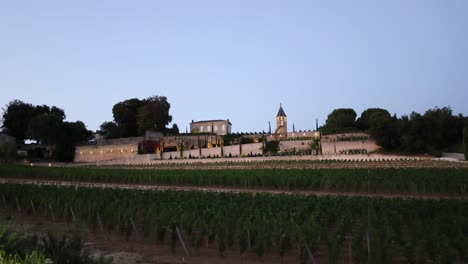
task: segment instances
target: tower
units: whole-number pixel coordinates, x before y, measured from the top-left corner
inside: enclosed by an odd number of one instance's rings
[[[276,134],[284,134],[284,136],[287,136],[287,117],[280,103],[280,107],[277,114],[276,119],[277,126],[276,130]]]

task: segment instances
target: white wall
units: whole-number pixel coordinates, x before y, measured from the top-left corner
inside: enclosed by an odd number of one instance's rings
[[[234,145],[230,146],[225,146],[223,147],[223,151],[225,156],[229,157],[229,155],[230,153],[232,157],[236,157],[239,156],[239,145]]]
[[[369,152],[375,151],[376,150],[380,148],[373,140],[364,140],[362,141],[349,141],[327,142],[322,142],[322,153],[326,155],[335,154],[339,154],[340,152],[341,151],[353,149],[365,149]],[[335,150],[335,145],[336,147],[336,153]]]
[[[218,148],[202,148],[202,156],[207,157],[209,156],[214,157],[217,155],[219,157],[221,157],[221,149],[220,147]]]
[[[246,156],[250,154],[254,155],[263,154],[263,149],[262,151],[263,143],[253,143],[251,144],[243,144],[242,147],[242,155]]]
[[[313,141],[311,140],[302,140],[298,141],[280,141],[279,147],[280,149],[280,151],[287,151],[294,150],[298,151],[310,149],[310,143]]]

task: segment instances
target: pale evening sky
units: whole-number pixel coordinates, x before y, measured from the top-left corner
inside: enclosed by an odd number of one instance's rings
[[[233,124],[233,131],[268,131],[268,120],[273,124],[280,102],[288,116],[289,129],[314,129],[316,117],[322,124],[333,109],[341,107],[354,108],[358,114],[370,107],[382,107],[399,116],[414,111],[421,112],[436,106],[450,106],[456,114],[468,114],[468,0],[322,1],[288,1],[256,0],[224,1],[117,1],[113,0],[47,1],[27,1],[5,0],[0,2],[0,106],[4,107],[11,100],[18,99],[35,104],[55,105],[65,110],[69,121],[82,120],[91,130],[96,130],[102,122],[112,120],[112,106],[117,102],[134,97],[142,99],[154,95],[168,96],[174,121],[183,132],[192,120],[229,118]]]

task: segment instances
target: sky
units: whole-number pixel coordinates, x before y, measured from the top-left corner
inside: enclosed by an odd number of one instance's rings
[[[358,115],[369,107],[379,107],[399,116],[415,111],[421,113],[435,107],[450,106],[455,114],[468,115],[468,1],[464,0],[320,1],[273,0],[151,1],[84,0],[76,1],[32,1],[1,0],[0,5],[0,107],[15,99],[34,104],[55,105],[65,110],[68,121],[82,120],[92,131],[105,121],[112,121],[112,105],[130,98],[145,98],[155,95],[166,96],[171,105],[170,113],[183,133],[192,120],[230,119],[233,132],[250,132],[267,131],[269,120],[274,128],[276,114],[281,103],[288,117],[289,130],[294,123],[296,130],[314,129],[316,118],[322,125],[331,111],[337,108],[354,108]]]

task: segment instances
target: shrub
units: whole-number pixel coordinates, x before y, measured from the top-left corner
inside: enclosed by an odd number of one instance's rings
[[[279,141],[269,141],[265,142],[265,153],[267,153],[271,155],[276,155],[279,150]]]
[[[6,142],[0,145],[0,162],[3,161],[8,162],[14,160],[16,157],[16,144],[13,142]]]
[[[155,153],[156,149],[160,147],[160,143],[156,141],[150,140],[145,140],[141,142],[138,144],[139,154],[151,154]]]
[[[241,138],[241,144],[249,144],[254,143],[254,140],[251,138]]]

